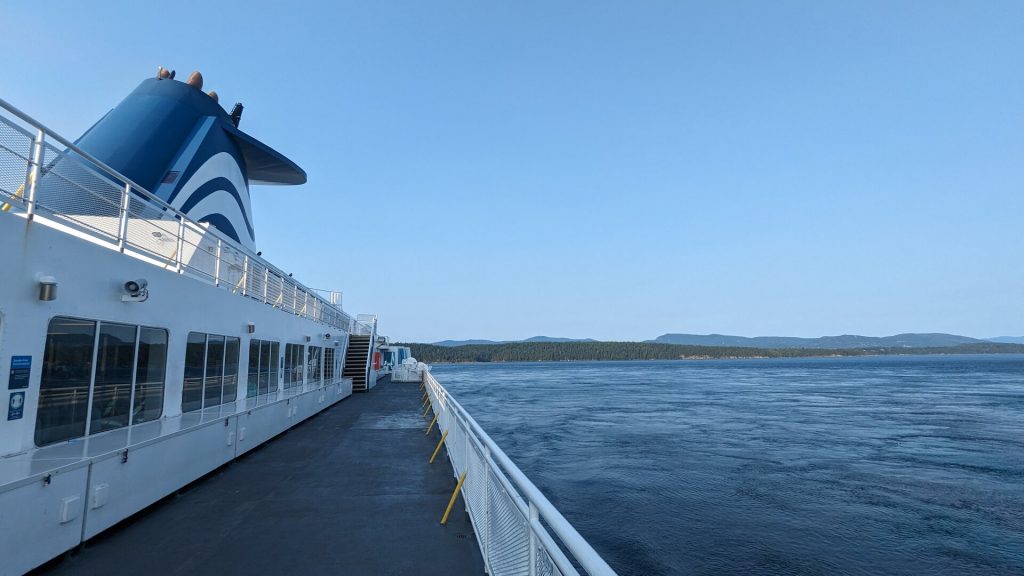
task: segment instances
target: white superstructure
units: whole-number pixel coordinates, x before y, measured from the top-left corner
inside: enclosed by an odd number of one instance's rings
[[[19,574],[49,560],[352,393],[352,381],[341,377],[351,333],[368,334],[373,342],[377,324],[360,325],[341,309],[336,293],[321,297],[210,225],[193,220],[0,99],[0,375],[0,386],[6,406],[0,421],[0,574]],[[35,195],[42,178],[49,178],[51,204]]]

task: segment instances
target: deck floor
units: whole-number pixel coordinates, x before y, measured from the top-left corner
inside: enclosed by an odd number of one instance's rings
[[[355,574],[359,575],[424,574],[484,574],[483,562],[461,499],[457,502],[447,526],[438,524],[456,482],[443,451],[431,466],[427,463],[439,437],[436,428],[428,438],[419,409],[421,394],[417,385],[382,381],[373,390],[346,399],[250,453],[86,543],[80,549],[43,567],[43,572],[58,574]]]

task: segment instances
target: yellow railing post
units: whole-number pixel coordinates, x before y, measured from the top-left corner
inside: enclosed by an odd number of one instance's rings
[[[429,461],[430,464],[432,464],[440,450],[445,441],[448,434],[447,429],[443,434]]]
[[[431,407],[428,403],[422,415],[425,419],[426,418],[428,413],[429,413]]]
[[[13,197],[15,199],[21,199],[24,194],[25,185],[23,183],[16,191]],[[11,209],[12,205],[8,203],[4,203],[0,207],[0,211],[7,212]]]
[[[441,520],[441,525],[446,525],[450,512],[461,490],[461,488],[466,477],[467,472],[463,472],[459,479],[455,489]]]
[[[432,429],[438,418],[438,414],[436,412],[431,422],[426,431],[425,430],[425,435],[429,434]]]

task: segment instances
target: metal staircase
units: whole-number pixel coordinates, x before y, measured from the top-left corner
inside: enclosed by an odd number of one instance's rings
[[[351,334],[349,340],[343,372],[343,377],[352,379],[353,387],[353,392],[366,392],[368,388],[367,380],[370,357],[372,336]]]

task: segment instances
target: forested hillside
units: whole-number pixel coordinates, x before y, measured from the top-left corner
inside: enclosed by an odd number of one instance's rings
[[[796,348],[762,348],[677,345],[646,342],[518,342],[486,345],[442,346],[412,343],[402,345],[410,346],[414,357],[426,363],[501,362],[608,360],[660,360],[693,359],[762,358],[925,354],[963,354],[1024,353],[1024,345],[1016,344],[983,343],[944,347],[915,348],[893,347],[838,349]]]

